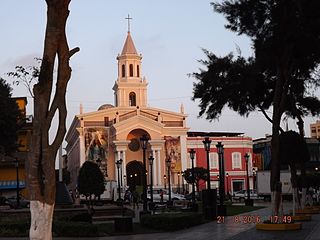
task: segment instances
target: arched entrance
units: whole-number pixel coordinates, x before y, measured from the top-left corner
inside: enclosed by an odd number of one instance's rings
[[[126,177],[127,182],[127,186],[131,187],[142,186],[143,184],[143,174],[145,174],[145,173],[142,162],[136,161],[138,160],[134,160],[130,162],[129,162],[126,167],[126,173],[127,179]]]

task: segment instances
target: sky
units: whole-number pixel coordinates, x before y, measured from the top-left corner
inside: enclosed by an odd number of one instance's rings
[[[70,14],[67,23],[67,36],[70,49],[80,46],[80,51],[72,57],[70,64],[72,68],[72,74],[67,93],[67,107],[68,111],[67,126],[69,127],[75,115],[79,113],[79,107],[81,102],[85,112],[95,111],[102,105],[106,103],[114,104],[112,88],[117,77],[117,56],[121,51],[126,38],[128,26],[126,18],[129,13],[132,18],[130,25],[131,34],[137,50],[143,56],[142,63],[142,75],[146,77],[148,82],[148,100],[149,106],[179,112],[181,103],[187,115],[187,124],[191,131],[240,132],[252,138],[261,138],[271,133],[271,125],[260,112],[251,113],[247,119],[226,108],[219,119],[211,122],[203,118],[198,118],[199,108],[197,102],[192,101],[194,78],[187,76],[191,73],[196,72],[203,66],[197,61],[205,58],[202,48],[213,52],[220,57],[232,52],[236,53],[239,46],[242,56],[251,56],[253,53],[249,39],[231,32],[223,27],[226,22],[222,15],[214,12],[208,0],[164,0],[160,1],[140,0],[120,0],[116,1],[106,0],[72,0],[69,8]],[[12,83],[6,73],[13,70],[16,65],[30,66],[36,64],[34,57],[42,57],[46,18],[46,7],[45,0],[0,0],[0,29],[2,34],[0,42],[0,76]],[[13,96],[28,96],[28,105],[27,114],[32,114],[32,99],[24,86],[13,86]],[[310,136],[309,124],[315,122],[318,118],[308,117],[305,121],[306,136]],[[289,119],[288,128],[296,130],[295,121]],[[269,110],[270,117],[273,110]]]

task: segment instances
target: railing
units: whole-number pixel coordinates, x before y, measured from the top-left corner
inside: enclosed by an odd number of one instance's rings
[[[152,114],[141,110],[140,113],[141,115],[151,119],[157,121],[158,117],[159,116],[155,115]]]
[[[119,116],[119,121],[123,121],[132,117],[136,116],[137,114],[136,110],[129,112]]]
[[[183,121],[162,121],[163,124],[165,124],[165,127],[183,127]]]

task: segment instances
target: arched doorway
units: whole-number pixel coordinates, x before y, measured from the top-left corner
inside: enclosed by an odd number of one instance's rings
[[[138,160],[134,160],[130,162],[129,162],[126,167],[126,173],[127,179],[126,177],[127,183],[126,181],[127,186],[131,187],[142,186],[143,186],[143,174],[145,174],[145,173],[142,162],[136,161]]]

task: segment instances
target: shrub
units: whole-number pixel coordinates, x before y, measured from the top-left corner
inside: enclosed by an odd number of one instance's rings
[[[173,231],[190,227],[197,225],[198,225],[204,222],[202,216],[202,214],[198,213],[166,213],[162,214],[148,215],[143,215],[141,218],[141,224],[146,227],[156,229],[168,231]]]
[[[72,222],[83,222],[92,223],[92,216],[88,213],[80,213],[82,214],[78,214],[71,217],[70,220]]]
[[[28,234],[30,226],[30,222],[28,221],[1,221],[0,224],[0,236],[3,237],[21,237],[28,236]]]
[[[95,225],[89,223],[79,222],[54,222],[53,227],[53,235],[56,236],[61,237],[59,236],[68,237],[95,237],[99,236],[98,227]]]

